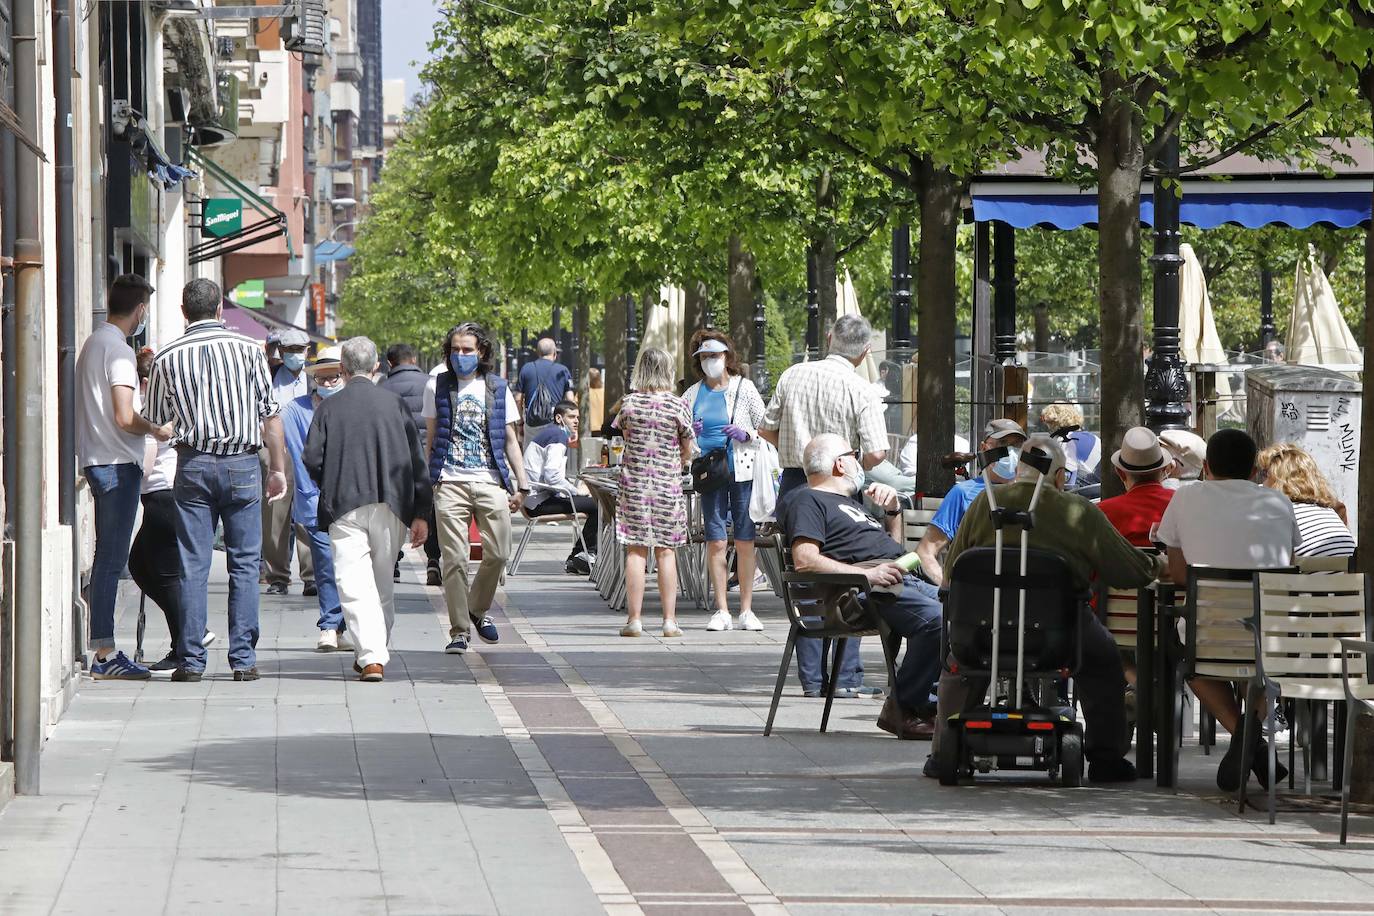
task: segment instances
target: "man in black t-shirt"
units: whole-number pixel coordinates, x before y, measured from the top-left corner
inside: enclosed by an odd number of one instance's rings
[[[825,434],[813,438],[802,453],[809,486],[790,493],[779,510],[779,519],[792,547],[793,566],[800,572],[863,574],[874,589],[862,598],[907,644],[896,678],[895,696],[888,697],[878,718],[879,727],[904,739],[929,739],[933,733],[934,702],[931,697],[940,672],[939,652],[942,608],[935,588],[892,562],[905,552],[855,500],[863,485],[864,472],[848,443],[840,436]],[[897,511],[897,493],[889,487],[874,483],[865,494],[888,512]]]

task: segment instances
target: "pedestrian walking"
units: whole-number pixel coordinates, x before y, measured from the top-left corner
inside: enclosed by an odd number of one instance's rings
[[[76,366],[77,454],[93,497],[96,534],[95,552],[88,595],[90,614],[89,646],[95,656],[90,669],[94,679],[148,679],[148,669],[129,660],[115,645],[114,620],[120,575],[128,560],[142,484],[146,436],[167,442],[173,433],[166,421],[150,422],[139,414],[139,385],[135,353],[126,340],[143,332],[152,286],[141,276],[126,274],[115,278],[107,300],[107,320],[97,324],[81,349]]]
[[[389,658],[388,643],[394,616],[394,584],[391,573],[393,561],[409,527],[411,545],[420,546],[427,533],[426,515],[431,499],[431,486],[412,415],[398,396],[373,384],[370,376],[379,366],[377,346],[367,337],[353,337],[340,346],[343,389],[318,401],[302,455],[303,469],[319,487],[316,524],[329,532],[343,617],[355,647],[355,668],[364,682],[382,681]]]
[[[777,502],[780,513],[790,492],[807,485],[807,476],[803,468],[803,450],[816,436],[827,433],[842,436],[858,453],[863,469],[871,469],[885,459],[888,447],[883,403],[855,370],[871,351],[872,327],[862,316],[840,316],[827,336],[828,352],[826,359],[794,365],[781,373],[759,433],[778,447],[781,472]],[[879,695],[881,690],[862,686],[863,670],[858,639],[850,639],[838,667],[836,696]],[[799,640],[796,653],[799,676],[805,696],[821,697],[821,640]]]
[[[626,578],[628,617],[620,635],[633,638],[642,635],[642,614],[649,550],[654,550],[663,619],[662,635],[666,638],[682,636],[674,615],[678,586],[675,549],[686,542],[687,519],[682,489],[683,469],[693,455],[692,419],[685,401],[674,393],[674,363],[671,356],[661,348],[649,347],[640,352],[631,379],[632,393],[626,396],[612,424],[624,439],[625,447],[619,474],[616,532],[618,541],[627,547]]]
[[[172,490],[177,464],[176,451],[171,441],[160,441],[149,435],[146,439],[141,499],[143,509],[142,520],[129,554],[128,565],[131,577],[146,597],[152,600],[164,614],[170,638],[169,650],[163,658],[147,666],[152,672],[173,671],[179,666],[177,648],[183,615],[182,602],[182,568],[176,539],[176,507]],[[137,354],[137,368],[140,385],[140,395],[146,399],[146,388],[155,353],[146,347]],[[217,639],[214,633],[206,631],[202,639],[202,646],[207,648]]]
[[[344,384],[341,363],[341,348],[336,346],[323,349],[306,369],[314,381],[313,392],[294,399],[284,407],[282,415],[284,439],[292,467],[292,523],[304,530],[315,573],[319,607],[317,651],[332,651],[340,647],[340,635],[345,627],[336,581],[335,565],[328,530],[317,523],[319,489],[302,464],[305,444],[318,406],[323,400],[342,391]]]
[[[683,397],[691,411],[697,448],[702,455],[725,454],[727,477],[715,490],[699,493],[703,519],[709,571],[715,597],[715,611],[706,626],[711,632],[735,629],[728,607],[727,522],[733,537],[740,597],[739,629],[761,631],[764,626],[751,609],[755,571],[755,526],[750,514],[750,503],[753,490],[755,449],[759,441],[757,427],[765,418],[766,408],[753,382],[740,376],[738,360],[731,339],[717,330],[698,330],[691,340],[692,362],[700,380],[687,389]]]
[[[422,451],[427,448],[424,438],[425,424],[423,413],[424,393],[430,377],[418,367],[416,350],[411,344],[397,343],[388,348],[386,358],[391,367],[386,377],[379,383],[381,387],[400,396],[410,411],[422,438]],[[437,528],[432,513],[426,520],[429,525],[429,532],[424,545],[427,562],[427,585],[441,585],[440,559],[441,555]],[[397,582],[400,578],[399,555],[392,576]]]
[[[490,335],[482,326],[468,321],[451,329],[444,340],[444,368],[426,388],[422,413],[425,419],[430,479],[434,486],[434,513],[440,534],[443,588],[450,621],[448,654],[460,654],[467,651],[471,629],[487,644],[499,641],[499,632],[488,614],[510,553],[512,511],[518,511],[529,491],[517,434],[518,407],[504,380],[496,373]],[[482,559],[469,587],[469,525],[474,519],[481,538]]]
[[[554,423],[555,408],[561,401],[576,397],[570,370],[558,362],[558,348],[554,339],[545,336],[536,343],[538,357],[521,367],[514,388],[518,406],[522,412],[524,428],[524,445],[528,445],[540,431]]]
[[[155,360],[149,382],[146,416],[153,424],[174,423],[179,461],[174,482],[178,549],[183,569],[183,619],[178,645],[180,665],[172,675],[174,681],[193,682],[202,680],[207,654],[199,636],[205,632],[208,607],[208,579],[217,519],[222,523],[228,575],[229,661],[235,682],[258,680],[255,649],[259,633],[258,565],[261,553],[261,508],[264,493],[270,502],[288,494],[280,408],[274,399],[264,351],[255,340],[227,330],[222,319],[222,293],[213,281],[198,278],[185,285],[181,307],[188,324],[185,334],[164,348]],[[264,486],[257,454],[265,445],[269,456],[268,475]]]
[[[298,523],[293,522],[292,500],[285,499],[274,502],[264,502],[262,506],[262,569],[260,581],[267,584],[267,594],[284,595],[290,591],[292,554],[296,555],[303,584],[303,595],[314,596],[318,588],[312,566],[313,555],[310,549],[308,532]],[[309,336],[297,329],[286,329],[278,333],[278,345],[281,363],[272,373],[272,390],[274,399],[282,410],[295,399],[310,394],[310,376],[305,370]],[[265,476],[268,470],[268,455],[263,449],[259,454],[261,470]],[[294,485],[294,472],[290,462],[286,466],[288,492]]]

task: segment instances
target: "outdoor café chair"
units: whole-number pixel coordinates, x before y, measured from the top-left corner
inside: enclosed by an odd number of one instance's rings
[[[1153,769],[1153,725],[1154,635],[1152,626],[1155,596],[1152,589],[1114,589],[1099,580],[1097,584],[1096,613],[1123,653],[1136,656],[1137,684],[1135,689],[1136,705],[1136,747],[1137,767],[1142,776],[1149,776]],[[1148,630],[1141,639],[1138,632],[1143,620]]]
[[[833,701],[839,663],[849,639],[876,635],[880,637],[887,669],[889,694],[895,688],[896,636],[875,612],[865,607],[862,622],[856,625],[843,624],[835,614],[827,614],[827,607],[833,602],[836,592],[848,589],[851,595],[867,591],[869,584],[865,576],[856,574],[798,573],[793,566],[790,546],[782,545],[779,537],[777,550],[782,571],[783,600],[790,626],[763,735],[770,736],[797,642],[801,639],[822,639],[822,673],[825,701],[820,727],[821,733],[826,731]],[[827,666],[827,650],[832,642],[833,652]]]
[[[1303,703],[1310,723],[1312,703],[1345,702],[1356,704],[1374,699],[1361,655],[1358,676],[1352,681],[1346,668],[1343,641],[1369,639],[1368,625],[1371,606],[1366,577],[1360,574],[1291,574],[1262,571],[1253,575],[1254,614],[1244,622],[1251,634],[1255,658],[1255,671],[1251,687],[1264,690],[1264,729],[1271,736],[1275,730],[1276,709],[1280,696]],[[1248,773],[1251,761],[1251,720],[1246,716],[1241,772]],[[1312,749],[1310,739],[1303,748],[1306,793],[1311,793],[1312,771]],[[1269,823],[1275,822],[1277,780],[1271,779],[1268,791]],[[1270,774],[1276,769],[1276,750],[1271,740],[1268,751]],[[1239,798],[1240,811],[1245,811],[1246,781],[1242,782]],[[1342,784],[1349,783],[1348,761]]]
[[[582,527],[586,518],[574,508],[573,512],[538,516],[532,515],[529,509],[522,506],[520,511],[526,523],[521,539],[513,555],[508,563],[507,575],[512,576],[516,575],[525,552],[536,529],[571,522],[573,533],[572,541],[574,546],[581,545],[583,551],[588,550],[582,536]],[[576,492],[571,489],[563,489],[536,482],[531,482],[532,489],[567,498],[571,506]]]
[[[1374,687],[1371,683],[1369,667],[1370,659],[1374,654],[1374,641],[1341,638],[1340,642],[1342,653],[1342,679],[1346,704],[1346,718],[1343,754],[1343,772],[1345,777],[1341,786],[1340,842],[1343,846],[1347,841],[1348,808],[1356,729],[1356,720],[1363,715],[1374,715]],[[1355,667],[1350,667],[1353,659]]]
[[[909,552],[914,551],[924,535],[930,523],[938,511],[943,500],[936,497],[928,497],[918,493],[910,497],[911,507],[903,509],[903,535],[902,542],[905,549]]]

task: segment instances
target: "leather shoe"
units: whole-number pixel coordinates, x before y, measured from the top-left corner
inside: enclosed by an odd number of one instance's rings
[[[245,669],[235,669],[233,672],[233,680],[237,682],[246,681],[257,681],[260,676],[257,667],[250,667]]]
[[[933,718],[922,718],[905,710],[899,706],[894,697],[889,696],[885,701],[878,717],[877,724],[879,728],[904,740],[930,740],[935,733]]]
[[[1089,762],[1088,782],[1096,784],[1102,784],[1134,781],[1139,777],[1134,764],[1124,758],[1099,758]]]
[[[172,674],[170,678],[171,682],[176,682],[197,683],[202,681],[203,677],[203,672],[184,668],[177,668]]]
[[[381,682],[383,679],[383,665],[374,663],[363,667],[361,673],[360,680],[364,682]]]

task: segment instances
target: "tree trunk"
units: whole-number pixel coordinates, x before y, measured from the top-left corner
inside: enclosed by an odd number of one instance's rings
[[[1144,391],[1141,280],[1140,186],[1144,159],[1141,120],[1118,76],[1109,72],[1102,77],[1103,106],[1097,144],[1099,225],[1098,244],[1101,353],[1101,435],[1103,454],[1111,454],[1119,445],[1126,429],[1144,424]],[[1116,474],[1103,475],[1102,496],[1118,495],[1124,488]]]
[[[616,296],[605,304],[603,325],[605,369],[603,375],[605,409],[609,420],[614,405],[622,398],[625,392],[626,350],[626,310],[624,296]]]
[[[685,296],[682,335],[682,351],[684,355],[685,374],[690,380],[696,376],[692,364],[690,342],[696,330],[706,327],[706,319],[709,305],[705,283],[698,280],[687,280],[684,285]]]
[[[753,254],[745,250],[739,235],[731,234],[729,241],[729,265],[728,288],[729,320],[728,334],[733,341],[739,362],[743,365],[750,363],[753,357],[752,343],[755,287],[755,258]]]
[[[1049,352],[1051,334],[1048,313],[1048,304],[1040,303],[1033,306],[1034,330],[1034,348],[1036,352],[1041,353]]]
[[[831,219],[835,201],[832,177],[828,168],[816,181],[816,203],[823,227],[814,242],[813,249],[816,261],[820,332],[823,350],[826,336],[837,317],[837,247]]]
[[[960,217],[960,182],[946,169],[935,169],[929,160],[922,160],[918,169],[920,223],[917,290],[919,357],[917,380],[917,430],[919,447],[916,478],[916,490],[932,495],[945,493],[953,484],[953,471],[942,466],[941,460],[952,448],[955,429],[954,363],[957,287],[956,265],[957,233]]]

